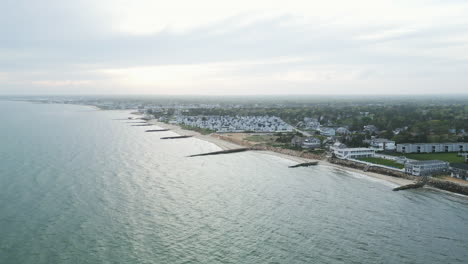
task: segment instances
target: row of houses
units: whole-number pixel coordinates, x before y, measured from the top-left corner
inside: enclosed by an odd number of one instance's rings
[[[273,116],[185,116],[181,115],[176,117],[175,123],[185,125],[213,130],[219,132],[243,132],[247,131],[262,132],[293,132],[293,127],[282,120],[281,118]]]

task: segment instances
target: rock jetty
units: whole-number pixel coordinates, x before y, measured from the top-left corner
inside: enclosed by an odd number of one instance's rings
[[[171,131],[168,129],[156,129],[152,130],[147,130],[144,132],[158,132]]]
[[[252,150],[251,148],[239,148],[237,149],[233,149],[218,151],[206,153],[198,154],[196,154],[188,156],[189,157],[205,156],[212,155],[228,154],[233,153],[242,152]]]
[[[301,163],[294,165],[288,167],[290,168],[305,167],[314,166],[318,164],[318,161],[314,161],[312,162]]]
[[[193,135],[187,135],[183,136],[178,136],[166,137],[162,137],[159,139],[180,139],[193,137]]]

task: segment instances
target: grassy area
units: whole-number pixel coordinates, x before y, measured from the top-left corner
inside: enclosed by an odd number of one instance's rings
[[[391,160],[384,159],[380,158],[376,158],[370,157],[368,158],[362,158],[358,159],[360,160],[376,164],[384,165],[386,166],[393,167],[401,169],[404,168],[404,165]]]
[[[204,128],[195,127],[181,124],[179,125],[182,129],[195,131],[200,133],[201,134],[205,135],[210,134],[216,132],[216,131]]]
[[[461,156],[457,156],[457,152],[451,152],[447,153],[411,153],[407,154],[401,153],[393,153],[392,155],[400,156],[404,156],[410,159],[419,160],[439,160],[446,161],[450,163],[464,163],[464,158]]]
[[[457,156],[457,153],[416,153],[414,154],[405,154],[406,157],[411,159],[420,160],[439,160],[446,161],[450,163],[463,163],[465,159],[461,156]]]
[[[395,156],[404,156],[408,158],[408,159],[421,160],[441,160],[446,161],[452,163],[463,163],[464,161],[463,157],[461,156],[457,156],[458,152],[454,152],[432,153],[408,153],[388,152],[384,152],[383,154]]]
[[[271,142],[275,142],[275,141],[277,137],[269,135],[251,135],[244,138],[244,139],[248,141],[262,143]]]

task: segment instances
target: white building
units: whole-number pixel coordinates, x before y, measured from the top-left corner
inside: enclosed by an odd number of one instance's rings
[[[326,127],[321,127],[320,130],[320,134],[324,136],[335,136],[336,134],[336,132],[334,128]]]
[[[429,176],[440,173],[448,171],[449,165],[449,163],[447,162],[442,161],[438,160],[426,160],[424,161],[415,161],[407,162],[405,165],[405,172],[412,175],[417,176]]]
[[[337,158],[344,159],[355,159],[359,158],[372,157],[376,154],[374,149],[366,148],[334,148],[333,152]]]
[[[403,144],[397,144],[397,152],[406,153],[427,153],[450,152],[464,152],[468,151],[468,143],[464,142],[458,142],[454,143],[417,143],[411,144],[413,143]]]
[[[395,150],[396,148],[396,146],[395,141],[393,141],[386,139],[381,138],[377,138],[375,139],[371,139],[370,142],[370,146],[374,148],[378,151],[389,150]]]

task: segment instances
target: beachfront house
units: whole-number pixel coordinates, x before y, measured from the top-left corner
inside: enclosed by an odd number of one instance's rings
[[[449,167],[449,163],[444,161],[436,160],[426,160],[422,161],[412,161],[405,163],[405,172],[412,175],[417,176],[430,176],[440,174],[446,172],[448,172]]]
[[[468,151],[468,143],[464,142],[456,142],[454,143],[415,143],[397,144],[396,151],[402,153],[430,153],[451,152],[464,152]]]
[[[374,157],[375,155],[375,151],[374,149],[366,148],[334,148],[333,151],[334,155],[338,158],[343,159],[353,159],[370,157]]]
[[[306,137],[294,136],[291,141],[291,145],[298,147],[310,149],[320,148],[321,144],[321,143],[320,139],[313,137]]]

